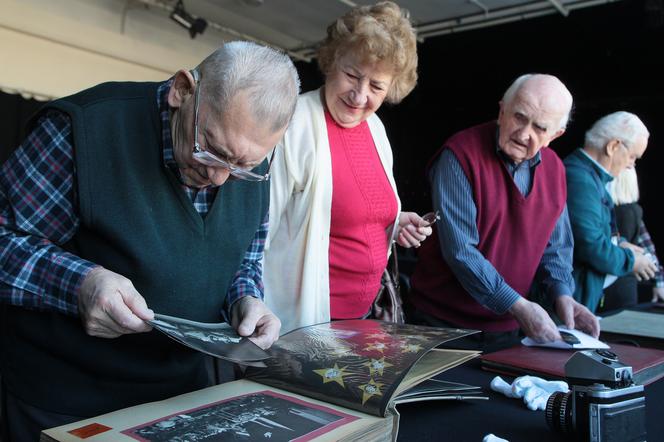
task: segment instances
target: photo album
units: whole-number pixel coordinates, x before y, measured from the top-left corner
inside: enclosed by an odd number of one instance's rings
[[[264,355],[249,345],[242,351],[232,350],[248,339],[237,337],[231,329],[160,316],[154,326],[185,345],[247,366],[244,379],[215,386],[156,402],[147,403],[44,431],[40,441],[82,441],[89,442],[118,441],[224,441],[247,440],[293,441],[396,440],[399,415],[395,406],[401,403],[430,400],[486,399],[479,388],[432,378],[479,355],[478,351],[443,349],[446,342],[474,333],[474,330],[436,328],[369,320],[349,320],[318,324],[297,329],[282,336]],[[223,334],[212,339],[210,333]]]

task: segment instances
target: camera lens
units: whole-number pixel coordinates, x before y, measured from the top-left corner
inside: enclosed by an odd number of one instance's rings
[[[573,426],[572,405],[571,401],[572,397],[572,392],[554,392],[548,399],[545,411],[545,415],[546,421],[549,427],[556,432],[563,434],[572,434],[574,429]]]

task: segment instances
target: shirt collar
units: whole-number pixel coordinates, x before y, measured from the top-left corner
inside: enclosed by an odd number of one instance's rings
[[[580,151],[583,155],[595,165],[603,172],[608,175],[612,177],[608,170],[602,166],[599,162],[592,157],[582,148]]]
[[[157,90],[157,104],[162,125],[162,132],[161,136],[163,161],[165,166],[169,168],[181,182],[181,176],[176,162],[174,156],[174,151],[170,120],[171,110],[168,104],[168,94],[174,80],[174,76],[160,85]]]

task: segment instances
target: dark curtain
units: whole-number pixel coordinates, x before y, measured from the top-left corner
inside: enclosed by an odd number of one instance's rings
[[[384,104],[378,113],[385,125],[394,153],[394,172],[404,210],[413,210],[424,213],[430,210],[431,204],[424,169],[429,159],[448,137],[460,130],[498,117],[498,104],[505,90],[516,77],[524,73],[539,72],[555,74],[567,85],[575,99],[575,111],[566,133],[551,145],[561,158],[582,145],[584,133],[599,117],[618,110],[632,111],[643,120],[651,133],[648,149],[642,161],[637,162],[644,218],[661,258],[664,253],[664,217],[658,207],[664,154],[664,60],[662,53],[664,38],[664,9],[661,0],[625,0],[615,3],[571,11],[568,17],[554,15],[428,39],[418,46],[419,78],[417,87],[403,102],[395,106]],[[298,63],[304,91],[318,86],[323,82],[314,63]]]
[[[0,118],[0,164],[4,162],[13,151],[20,143],[26,135],[25,130],[27,120],[45,103],[32,99],[26,99],[18,94],[8,94],[0,91],[0,109],[2,109],[2,118]]]

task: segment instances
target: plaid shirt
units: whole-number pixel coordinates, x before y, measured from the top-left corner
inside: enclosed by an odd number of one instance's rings
[[[657,258],[655,247],[653,242],[647,229],[642,219],[639,225],[638,235],[637,239],[636,244],[644,249],[654,257]],[[655,283],[657,287],[664,287],[664,270],[662,267],[661,262],[657,259],[657,265],[658,269],[654,279]]]
[[[70,117],[58,111],[50,111],[39,119],[36,127],[21,145],[2,166],[0,173],[0,302],[41,310],[53,310],[72,315],[78,315],[78,289],[84,278],[97,265],[65,251],[60,247],[74,236],[80,225],[77,203],[73,141]],[[228,292],[222,316],[228,321],[230,308],[234,302],[247,295],[263,299],[262,266],[263,250],[268,228],[267,215],[256,233]],[[174,158],[167,97],[172,79],[159,86],[156,99],[162,124],[162,136],[164,163],[179,174]],[[217,187],[195,189],[182,185],[201,217],[207,214],[217,192]]]

